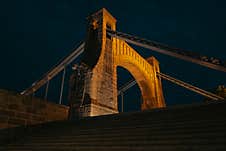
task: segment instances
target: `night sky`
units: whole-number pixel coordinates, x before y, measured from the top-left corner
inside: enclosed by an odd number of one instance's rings
[[[47,0],[43,1],[39,0],[13,0],[9,1],[0,1],[0,14],[1,18],[0,31],[0,65],[1,69],[0,80],[0,88],[19,92],[28,87],[64,57],[69,54],[76,45],[81,41],[85,39],[86,29],[86,17],[96,11],[104,7],[117,19],[117,30],[139,36],[147,39],[156,41],[202,54],[226,60],[226,2],[222,0],[204,0],[200,1],[194,0],[185,1],[177,0],[173,1],[157,0],[122,0],[64,0]],[[197,86],[206,90],[212,90],[219,85],[226,85],[226,73],[217,71],[150,51],[146,49],[133,46],[142,56],[147,57],[153,55],[159,60],[161,73],[162,72]],[[203,100],[203,97],[166,81],[163,81],[163,90],[167,105],[181,104],[199,102]],[[139,89],[136,85],[126,93],[124,105],[126,111],[139,110],[140,101],[140,94]],[[50,86],[49,100],[53,102],[57,102],[59,97],[61,74],[51,81]],[[120,86],[132,78],[128,72],[121,68],[118,68],[118,85]],[[65,88],[63,103],[66,104],[67,92],[67,88]],[[43,96],[43,87],[37,94],[37,96]],[[67,78],[71,71],[69,66],[67,73]],[[66,80],[65,87],[67,87],[68,81]]]

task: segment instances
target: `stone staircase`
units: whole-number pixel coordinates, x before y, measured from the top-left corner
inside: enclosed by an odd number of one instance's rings
[[[22,130],[19,127],[17,130],[13,129],[14,134],[20,134],[20,137],[14,137],[14,139],[8,139],[0,138],[3,142],[0,148],[3,151],[78,151],[111,151],[115,150],[134,151],[150,151],[148,150],[157,151],[186,151],[197,150],[214,151],[226,150],[226,103],[221,103],[201,104],[173,107],[162,109],[155,109],[150,111],[140,112],[125,113],[95,117],[90,117],[75,121],[63,121],[53,122],[22,128],[23,132],[17,133]],[[6,130],[2,130],[2,132],[8,131]]]

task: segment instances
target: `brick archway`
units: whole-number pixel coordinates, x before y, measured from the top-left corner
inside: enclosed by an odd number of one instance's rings
[[[85,48],[84,57],[82,61],[85,64],[90,67],[91,71],[86,78],[85,95],[86,96],[84,102],[86,102],[81,108],[81,116],[94,116],[107,114],[118,113],[117,88],[117,66],[120,66],[128,70],[134,77],[138,84],[140,88],[143,99],[142,106],[142,110],[154,108],[164,107],[165,105],[161,84],[161,80],[156,77],[156,72],[159,72],[159,65],[157,60],[153,57],[148,58],[147,60],[142,57],[132,48],[128,45],[125,41],[110,37],[106,35],[106,29],[109,28],[112,30],[116,30],[116,20],[106,9],[102,9],[94,14],[88,17],[88,24],[86,44]]]
[[[143,101],[141,107],[142,110],[145,110],[153,108],[157,108],[165,106],[164,100],[162,92],[162,88],[160,79],[157,78],[156,73],[157,72],[159,72],[159,64],[157,60],[153,57],[148,58],[147,60],[145,59],[141,56],[131,47],[125,42],[121,40],[117,39],[114,39],[115,46],[116,46],[114,50],[113,48],[114,64],[114,68],[117,68],[117,66],[122,67],[128,70],[132,75],[136,81],[140,89]]]

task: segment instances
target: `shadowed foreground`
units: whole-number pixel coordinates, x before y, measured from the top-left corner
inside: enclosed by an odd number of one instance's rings
[[[84,118],[78,121],[65,121],[53,122],[32,126],[1,130],[0,133],[1,150],[8,151],[31,151],[54,150],[61,151],[65,150],[94,151],[98,151],[123,149],[124,151],[131,150],[150,150],[154,151],[179,150],[201,150],[205,151],[214,150],[226,150],[226,102],[222,103],[200,104],[193,105],[181,106],[163,109],[157,109],[145,112],[125,113],[95,117]]]

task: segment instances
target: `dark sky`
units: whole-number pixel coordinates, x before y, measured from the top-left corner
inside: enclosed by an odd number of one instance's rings
[[[72,49],[78,43],[85,38],[86,26],[86,17],[92,13],[103,7],[107,8],[117,20],[117,30],[160,42],[173,46],[197,52],[208,56],[212,56],[226,60],[226,2],[222,0],[203,0],[199,1],[195,0],[184,1],[178,0],[173,1],[157,0],[122,0],[64,0],[66,1],[58,0],[32,0],[13,0],[9,1],[0,1],[0,15],[1,19],[0,30],[0,65],[1,69],[0,80],[0,88],[19,92],[29,86],[63,57],[70,53]],[[195,85],[206,90],[213,90],[217,85],[226,84],[226,73],[216,71],[166,56],[152,52],[143,48],[134,47],[141,55],[145,57],[153,55],[160,61],[160,67],[162,72]],[[164,94],[167,105],[188,103],[201,101],[203,98],[200,96],[173,84],[163,81]],[[138,87],[134,87],[125,94],[125,110],[135,110],[139,108],[140,98]],[[59,85],[60,75],[53,80],[49,96],[51,101],[57,101],[59,96]],[[131,76],[127,71],[119,68],[119,85],[129,80]],[[67,96],[65,89],[64,100],[64,104]],[[43,95],[41,90],[38,95]]]

